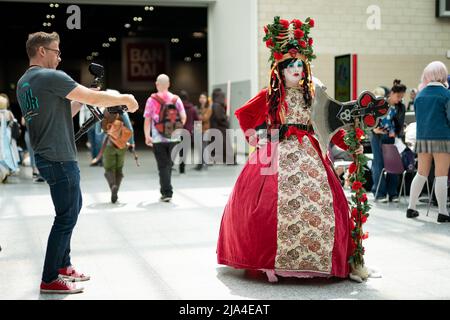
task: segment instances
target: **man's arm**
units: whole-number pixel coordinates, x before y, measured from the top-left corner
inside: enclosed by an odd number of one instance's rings
[[[74,116],[80,111],[83,104],[77,101],[71,101],[71,105],[72,117],[76,117]]]
[[[135,112],[139,108],[138,104],[133,95],[129,94],[117,94],[111,93],[104,91],[95,91],[81,85],[79,85],[69,93],[66,98],[70,100],[75,101],[82,103],[100,107],[108,107],[122,105],[126,105],[128,109],[128,112]]]
[[[144,132],[146,146],[147,145],[151,147],[153,145],[151,135],[150,137],[150,133],[152,121],[151,117],[146,117],[144,121]]]

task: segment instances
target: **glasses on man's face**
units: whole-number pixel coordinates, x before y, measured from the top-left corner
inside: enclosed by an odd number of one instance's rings
[[[62,56],[61,55],[61,51],[57,49],[47,48],[49,47],[44,47],[45,49],[50,50],[56,52],[58,57]]]

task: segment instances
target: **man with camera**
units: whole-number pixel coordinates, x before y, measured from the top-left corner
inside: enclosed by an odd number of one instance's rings
[[[89,280],[89,276],[77,272],[71,264],[70,253],[70,245],[72,233],[82,206],[82,197],[80,187],[80,173],[76,158],[76,150],[72,117],[78,113],[82,104],[87,104],[102,107],[125,105],[129,112],[135,112],[138,108],[138,104],[133,95],[125,94],[117,95],[102,91],[95,91],[77,83],[65,73],[56,69],[61,60],[59,46],[60,41],[59,36],[56,32],[51,33],[39,32],[29,35],[26,45],[27,53],[31,64],[17,83],[17,96],[30,136],[31,144],[35,152],[36,164],[41,174],[49,185],[52,199],[55,208],[56,216],[48,240],[41,285],[40,289],[42,293],[80,293],[84,288],[77,288],[72,282]]]

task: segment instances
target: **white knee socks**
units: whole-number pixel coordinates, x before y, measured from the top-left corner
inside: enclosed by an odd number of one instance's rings
[[[417,173],[414,178],[411,184],[409,202],[408,208],[411,209],[416,210],[416,204],[424,185],[427,181],[427,177],[422,176]]]
[[[435,193],[438,204],[439,209],[439,213],[446,215],[448,215],[447,208],[447,183],[448,177],[446,176],[440,176],[435,178]]]

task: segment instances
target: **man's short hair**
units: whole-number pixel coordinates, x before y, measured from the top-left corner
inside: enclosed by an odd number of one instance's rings
[[[156,83],[161,84],[168,84],[170,83],[170,79],[169,78],[166,74],[161,74],[157,77],[156,82]]]
[[[29,33],[28,39],[26,43],[26,48],[27,54],[30,59],[36,56],[37,51],[40,46],[44,46],[45,47],[49,45],[54,41],[60,42],[60,39],[58,33],[54,32],[50,33],[42,32],[38,32],[30,34]]]

